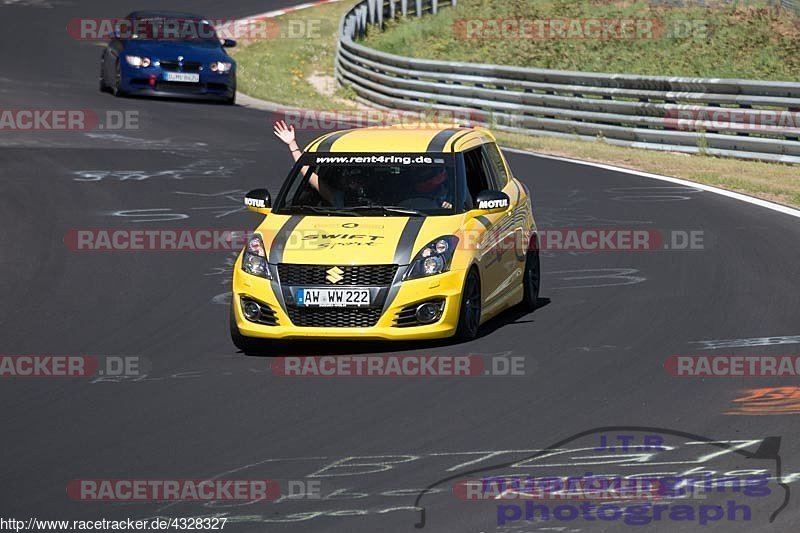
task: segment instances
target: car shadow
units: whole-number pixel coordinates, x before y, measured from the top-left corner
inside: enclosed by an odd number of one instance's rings
[[[218,105],[225,106],[229,105],[225,100],[221,99],[207,98],[195,98],[183,97],[179,95],[158,95],[158,96],[138,94],[127,94],[121,97],[122,98],[128,100],[151,101],[157,101],[172,102],[190,104]],[[238,104],[234,104],[229,107],[236,107]]]
[[[467,344],[473,341],[461,342],[450,339],[444,339],[409,341],[402,342],[383,340],[353,341],[342,341],[327,339],[323,341],[316,340],[269,341],[260,348],[244,353],[240,351],[237,353],[252,357],[279,357],[355,355],[370,354],[397,354],[419,350]],[[524,311],[516,307],[505,311],[482,326],[478,338],[482,338],[501,328],[515,324],[521,324],[534,322],[529,318],[535,312],[551,303],[550,298],[538,298],[535,311]]]

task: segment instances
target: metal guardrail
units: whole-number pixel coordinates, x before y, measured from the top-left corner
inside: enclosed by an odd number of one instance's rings
[[[473,120],[499,130],[593,141],[599,138],[610,144],[660,150],[800,164],[800,82],[788,82],[648,76],[535,69],[509,66],[417,59],[380,52],[355,42],[365,36],[371,26],[383,27],[385,21],[401,16],[436,14],[443,5],[455,5],[457,0],[361,0],[342,17],[336,62],[336,77],[339,83],[354,90],[358,100],[374,107],[424,112],[444,111],[463,115],[466,111]]]
[[[794,12],[800,16],[800,0],[780,0],[783,7]]]

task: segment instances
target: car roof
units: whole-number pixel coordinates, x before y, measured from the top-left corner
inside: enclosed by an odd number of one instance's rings
[[[305,151],[316,152],[418,153],[431,152],[460,152],[488,142],[494,142],[495,138],[489,131],[479,127],[466,127],[458,124],[442,125],[414,123],[389,126],[380,126],[338,131],[321,136],[307,146]]]
[[[173,19],[196,20],[201,20],[205,18],[199,15],[191,13],[183,12],[159,11],[135,11],[124,17],[127,19]]]

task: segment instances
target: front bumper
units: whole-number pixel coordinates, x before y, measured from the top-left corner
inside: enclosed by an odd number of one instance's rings
[[[411,340],[445,338],[453,336],[457,328],[465,270],[455,270],[434,276],[402,282],[393,298],[384,306],[382,314],[373,327],[302,327],[294,324],[283,306],[291,306],[294,302],[283,302],[278,297],[270,281],[248,274],[241,270],[241,254],[234,267],[232,292],[235,320],[240,333],[247,337],[270,339],[305,339],[309,338]],[[395,323],[398,313],[409,306],[432,300],[444,300],[444,307],[440,319],[432,324],[398,327]],[[243,315],[241,301],[243,297],[253,299],[268,305],[273,310],[278,325],[265,325],[249,321]]]
[[[234,71],[224,74],[205,72],[199,72],[199,82],[170,82],[165,79],[165,69],[155,66],[144,68],[128,67],[123,70],[121,89],[125,92],[132,95],[162,96],[197,99],[230,100],[236,92],[236,76]]]

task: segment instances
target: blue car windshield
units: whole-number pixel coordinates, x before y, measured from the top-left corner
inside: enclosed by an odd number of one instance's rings
[[[274,210],[280,213],[315,214],[349,216],[377,215],[382,216],[425,216],[450,215],[455,214],[456,172],[453,154],[430,153],[421,154],[307,153],[298,161],[276,202]]]
[[[194,44],[220,46],[220,41],[214,26],[207,21],[196,19],[162,18],[149,18],[145,19],[137,19],[123,23],[118,32],[125,37],[137,40],[190,42]]]

